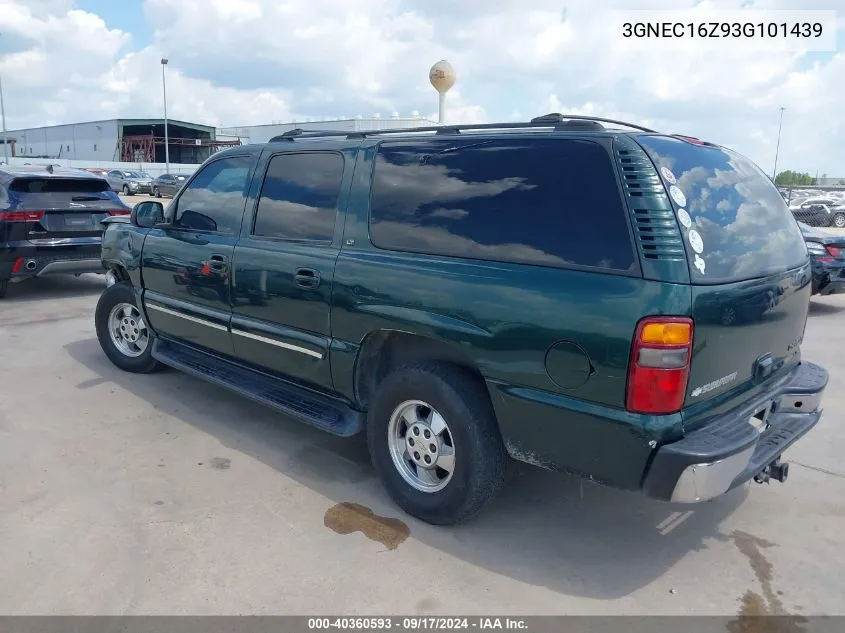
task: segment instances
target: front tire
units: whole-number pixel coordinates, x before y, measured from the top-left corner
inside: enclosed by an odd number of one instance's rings
[[[104,352],[114,365],[125,371],[133,373],[150,373],[160,368],[160,363],[153,358],[151,353],[154,340],[154,336],[137,306],[135,294],[130,283],[125,281],[109,286],[100,297],[95,312],[95,326],[98,340]]]
[[[130,192],[128,186],[124,185],[122,190],[123,194],[123,195],[128,196]]]
[[[395,503],[409,514],[431,524],[446,525],[466,520],[477,514],[494,499],[503,486],[506,454],[486,387],[481,379],[462,368],[444,363],[426,362],[396,370],[379,385],[368,414],[367,437],[372,461],[382,483]]]
[[[158,188],[154,188],[153,191],[153,196],[157,198],[161,198],[161,194],[159,189]]]
[[[845,228],[845,213],[837,213],[833,216],[832,223],[834,227],[841,228]]]

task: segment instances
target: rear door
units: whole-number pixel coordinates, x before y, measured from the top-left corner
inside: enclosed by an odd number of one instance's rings
[[[234,249],[233,314],[231,325],[235,354],[243,360],[310,385],[327,388],[332,386],[329,358],[330,328],[330,309],[335,265],[340,249],[341,230],[339,209],[344,208],[356,154],[336,151],[283,152],[272,153],[266,150],[269,160],[262,161],[263,181],[253,215],[248,213],[242,237]]]
[[[130,213],[128,209],[111,190],[104,179],[92,177],[46,177],[26,176],[13,179],[7,187],[8,204],[9,210],[19,214],[26,214],[25,221],[12,224],[4,237],[7,242],[21,240],[58,242],[68,238],[87,238],[99,242],[103,228],[100,222],[110,215]]]
[[[764,390],[767,382],[774,379],[800,360],[800,349],[808,313],[811,284],[811,274],[807,250],[800,229],[774,184],[753,162],[727,149],[667,136],[643,135],[638,139],[658,167],[673,204],[684,239],[692,285],[692,315],[695,321],[694,344],[686,406],[693,406],[734,390],[737,398],[751,389]]]

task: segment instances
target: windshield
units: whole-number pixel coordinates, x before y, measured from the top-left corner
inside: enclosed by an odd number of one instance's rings
[[[664,182],[671,196],[684,235],[692,280],[697,283],[721,283],[755,278],[801,266],[807,257],[801,231],[782,197],[770,179],[753,162],[726,148],[696,145],[680,139],[656,135],[640,135],[638,139],[663,175]]]
[[[141,177],[139,173],[135,172],[124,172],[124,176],[130,178],[139,178]]]

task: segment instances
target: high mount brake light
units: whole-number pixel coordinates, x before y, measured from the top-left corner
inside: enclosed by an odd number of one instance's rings
[[[631,412],[650,414],[667,414],[677,412],[682,408],[688,383],[694,326],[692,319],[685,317],[646,317],[638,323],[633,342],[629,368],[626,407]]]

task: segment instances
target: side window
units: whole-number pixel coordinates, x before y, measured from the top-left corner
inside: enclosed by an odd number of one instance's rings
[[[337,153],[315,152],[276,155],[270,160],[259,199],[253,235],[280,239],[330,242],[333,238],[344,165],[343,156]]]
[[[415,143],[399,142],[381,144],[377,155],[371,200],[370,235],[374,246],[383,249],[551,266],[577,265],[624,271],[633,270],[636,260],[630,234],[630,221],[624,206],[609,153],[603,146],[593,141],[573,139],[514,139],[453,141],[427,140]]]
[[[249,181],[249,172],[252,162],[251,156],[234,156],[214,161],[205,166],[178,198],[174,226],[183,229],[216,232],[226,234],[236,234],[240,229]]]

